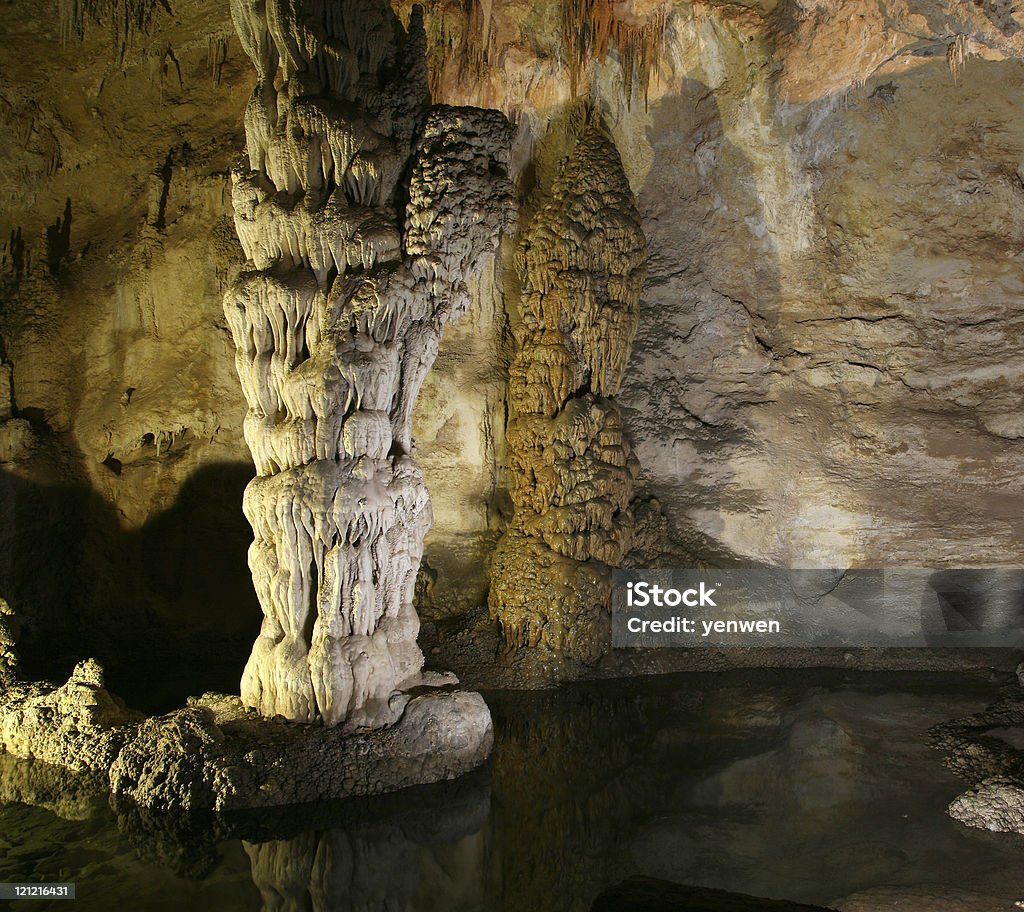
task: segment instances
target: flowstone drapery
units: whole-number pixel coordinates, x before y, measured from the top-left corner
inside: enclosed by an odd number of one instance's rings
[[[506,430],[515,514],[493,557],[489,607],[509,645],[547,645],[584,662],[596,659],[604,645],[599,623],[610,602],[610,567],[620,563],[630,545],[633,521],[630,509],[637,462],[624,435],[619,407],[609,398],[618,393],[637,327],[647,248],[631,192],[617,150],[599,124],[588,124],[553,185],[551,198],[527,230],[516,261],[523,286],[520,320],[515,332],[517,350],[510,374],[509,397],[512,417]]]
[[[375,727],[395,721],[408,699],[398,693],[419,683],[423,657],[416,643],[419,624],[413,605],[415,581],[431,516],[428,494],[414,456],[410,419],[420,386],[436,355],[442,327],[462,314],[471,300],[464,281],[485,266],[512,214],[512,190],[506,176],[511,135],[508,121],[496,111],[436,106],[427,113],[422,31],[416,10],[407,35],[380,0],[317,2],[231,0],[237,30],[259,76],[245,114],[248,163],[233,174],[236,230],[249,263],[225,298],[225,310],[237,349],[236,365],[249,408],[244,431],[258,474],[245,491],[244,510],[255,532],[249,563],[265,619],[242,678],[242,701],[268,716]]]

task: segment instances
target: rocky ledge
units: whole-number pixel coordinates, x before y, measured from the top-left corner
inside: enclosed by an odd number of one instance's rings
[[[12,755],[60,767],[108,786],[114,796],[127,799],[142,809],[162,812],[235,811],[375,794],[455,778],[480,765],[490,753],[494,738],[489,710],[480,694],[454,689],[454,676],[439,676],[429,684],[399,697],[405,708],[396,722],[387,728],[370,731],[266,719],[243,707],[238,696],[206,694],[163,716],[146,718],[130,709],[104,688],[102,668],[88,659],[78,664],[67,682],[58,686],[45,682],[13,683],[0,693],[0,749]]]

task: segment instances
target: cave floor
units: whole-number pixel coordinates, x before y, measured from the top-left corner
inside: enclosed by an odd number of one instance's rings
[[[11,761],[0,765],[0,794],[9,799],[0,805],[0,882],[76,881],[78,909],[211,910],[331,909],[474,910],[586,910],[600,890],[631,875],[647,875],[683,883],[846,909],[1011,910],[1024,895],[1024,837],[967,829],[944,815],[947,805],[963,787],[928,744],[927,729],[940,721],[982,709],[997,693],[1000,682],[963,674],[754,670],[664,676],[573,684],[554,691],[485,692],[495,723],[495,749],[488,767],[454,784],[419,788],[383,797],[267,814],[247,821],[249,839],[206,840],[169,826],[141,833],[100,801],[36,787],[28,804],[29,765]],[[38,900],[32,908],[63,907]]]

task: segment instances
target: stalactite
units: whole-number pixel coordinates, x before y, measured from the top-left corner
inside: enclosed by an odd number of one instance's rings
[[[580,77],[591,60],[604,60],[609,50],[614,47],[619,54],[624,81],[625,98],[631,97],[634,80],[638,78],[646,100],[650,77],[663,45],[668,11],[668,4],[659,4],[653,12],[643,17],[627,17],[622,14],[622,4],[611,0],[562,0],[562,39],[570,74],[572,95],[576,94]]]
[[[122,61],[128,49],[140,34],[148,33],[157,6],[162,5],[161,0],[58,0],[58,14],[61,40],[63,44],[73,39],[82,40],[89,22],[106,23],[110,29],[112,48]]]
[[[618,0],[560,0],[558,31],[561,43],[561,61],[567,72],[571,96],[580,95],[580,83],[593,61],[604,62],[611,51],[617,55],[621,68],[625,100],[628,106],[635,86],[639,88],[646,101],[650,83],[662,54],[671,4],[664,0],[645,0],[640,11],[634,9],[635,4]],[[500,9],[495,13],[492,0],[439,0],[429,6],[426,18],[429,38],[427,59],[431,91],[435,96],[447,87],[466,84],[485,85],[495,66],[503,70],[502,109],[510,113],[527,93],[535,76],[524,74],[502,62],[503,34],[499,22],[508,20]]]
[[[574,658],[594,660],[603,646],[599,622],[611,596],[609,567],[620,563],[632,536],[631,502],[637,463],[624,433],[619,408],[611,398],[619,391],[637,325],[646,258],[646,243],[618,152],[600,126],[592,122],[584,130],[572,155],[564,162],[549,203],[535,216],[516,259],[523,286],[520,323],[515,332],[517,351],[510,370],[509,399],[513,416],[506,431],[515,515],[493,558],[490,608],[510,645],[548,645]]]
[[[970,57],[975,56],[976,51],[970,37],[958,33],[951,42],[947,45],[946,58],[954,83],[958,84],[966,62]]]
[[[208,50],[207,61],[212,81],[216,86],[220,86],[223,67],[227,60],[229,36],[222,34],[208,36]]]
[[[416,642],[419,623],[413,607],[416,577],[431,516],[428,494],[413,454],[412,409],[446,322],[457,319],[470,302],[465,280],[485,265],[512,213],[512,191],[506,175],[512,128],[499,112],[438,106],[426,114],[424,47],[417,13],[406,37],[384,2],[357,0],[340,5],[274,0],[267,4],[233,0],[233,16],[243,47],[257,70],[257,83],[245,115],[248,161],[234,173],[233,202],[239,239],[249,263],[225,298],[225,311],[236,346],[236,367],[249,408],[243,429],[259,475],[247,488],[243,506],[256,535],[248,558],[265,619],[242,680],[242,700],[267,715],[374,727],[394,721],[406,703],[398,691],[418,683],[423,659]],[[404,219],[400,224],[395,189],[401,173],[410,173]]]

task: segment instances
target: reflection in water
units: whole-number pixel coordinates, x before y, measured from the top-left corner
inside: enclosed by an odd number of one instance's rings
[[[446,788],[413,790],[416,794],[401,798],[411,806],[403,808],[396,800],[347,802],[337,805],[345,825],[301,832],[288,838],[242,843],[251,864],[251,877],[262,897],[261,912],[334,912],[339,909],[354,912],[469,912],[485,908],[485,878],[489,848],[487,821],[490,808],[490,792],[486,780],[478,776],[471,781]]]
[[[257,844],[243,843],[252,865],[252,879],[262,895],[262,912],[289,912],[296,909],[325,912],[343,909],[355,912],[403,912],[424,909],[461,911],[483,909],[484,891],[481,875],[485,859],[485,839],[480,831],[443,846],[420,845],[392,827],[382,827],[373,832],[352,833],[343,829],[304,834],[291,840]]]
[[[76,909],[215,909],[219,912],[373,910],[412,912],[585,912],[601,890],[633,874],[825,906],[858,890],[939,890],[945,884],[989,894],[1011,905],[1024,894],[1024,839],[963,829],[945,816],[945,807],[961,787],[927,745],[926,730],[936,722],[981,708],[993,696],[990,685],[955,675],[845,675],[839,672],[734,672],[607,682],[567,687],[557,692],[487,694],[497,729],[491,768],[460,781],[377,798],[267,812],[218,821],[201,829],[94,806],[83,792],[63,801],[52,777],[25,764],[0,763],[0,880],[73,880],[79,884]]]

